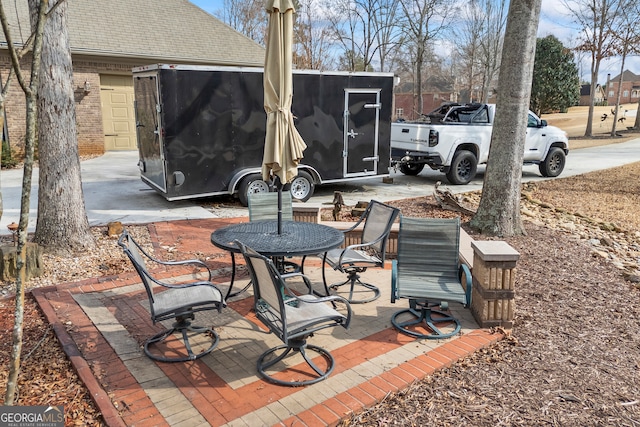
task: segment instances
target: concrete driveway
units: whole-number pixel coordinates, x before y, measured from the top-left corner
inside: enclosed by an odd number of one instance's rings
[[[100,157],[82,162],[82,176],[86,210],[91,225],[103,225],[111,221],[119,221],[129,224],[174,220],[242,216],[247,215],[246,207],[230,206],[228,197],[211,198],[207,201],[220,201],[220,206],[207,210],[198,204],[199,200],[193,200],[169,202],[141,181],[137,165],[138,157],[137,151],[109,152]],[[440,181],[446,184],[444,174],[435,171],[425,170],[417,176],[405,176],[399,172],[391,172],[392,184],[383,183],[380,177],[316,187],[315,195],[306,204],[316,205],[331,204],[334,191],[341,191],[346,204],[353,205],[358,201],[374,199],[385,201],[432,195],[435,182]],[[623,143],[575,150],[569,153],[566,166],[561,178],[614,167],[640,161],[640,138]],[[0,234],[9,234],[7,224],[19,221],[22,175],[22,170],[1,170],[0,181],[4,206],[4,212],[0,221]],[[485,170],[484,166],[479,166],[477,177],[466,186],[447,186],[452,192],[459,193],[481,189]],[[30,232],[34,230],[36,221],[38,171],[37,167],[34,171],[29,225]],[[523,171],[523,182],[544,180],[539,174],[537,166],[524,166]]]

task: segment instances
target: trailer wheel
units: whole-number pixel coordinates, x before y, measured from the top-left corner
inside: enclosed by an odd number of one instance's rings
[[[297,175],[291,183],[290,190],[292,198],[305,202],[310,199],[314,192],[315,186],[314,181],[311,175],[307,171],[300,170]]]
[[[424,164],[412,163],[402,163],[399,168],[402,173],[409,176],[414,176],[419,174],[424,168]]]
[[[450,168],[446,175],[450,183],[456,185],[463,185],[468,183],[473,179],[476,174],[477,166],[477,160],[475,155],[471,152],[467,150],[461,150],[455,154],[450,166]]]
[[[560,175],[564,168],[566,159],[564,151],[558,147],[552,147],[549,151],[544,161],[539,164],[539,170],[543,177],[556,177]]]
[[[261,174],[251,174],[242,179],[239,185],[238,195],[240,203],[244,206],[248,206],[248,200],[249,194],[254,193],[258,193],[269,192],[269,187],[267,183],[262,180]]]

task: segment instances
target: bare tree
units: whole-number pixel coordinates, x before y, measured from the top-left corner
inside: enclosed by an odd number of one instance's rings
[[[477,85],[477,80],[479,64],[480,44],[484,21],[484,15],[481,9],[479,0],[473,0],[462,6],[461,11],[462,21],[458,28],[454,31],[455,37],[459,42],[456,46],[456,51],[457,55],[460,59],[460,67],[462,70],[462,78],[465,80],[460,83],[466,86],[468,93],[468,101],[473,103],[474,97],[474,90]]]
[[[330,25],[319,16],[321,11],[319,6],[315,0],[301,0],[298,8],[296,12],[296,22],[294,27],[295,51],[293,56],[293,60],[296,67],[300,69],[305,69],[324,70],[333,66],[334,60],[332,51],[333,33]]]
[[[224,0],[222,9],[216,11],[215,15],[234,29],[260,44],[265,46],[267,31],[267,19],[263,0]]]
[[[82,188],[76,126],[76,117],[73,86],[73,70],[67,25],[67,2],[62,1],[55,9],[48,13],[43,38],[41,73],[38,91],[39,186],[37,220],[34,241],[44,247],[47,252],[68,256],[93,248],[95,244],[87,219]],[[33,10],[40,0],[29,0]],[[52,0],[51,5],[56,6],[60,0]]]
[[[374,21],[376,43],[378,47],[377,51],[379,64],[379,70],[383,72],[390,71],[395,68],[395,59],[399,46],[403,43],[403,38],[401,32],[401,27],[398,20],[401,14],[400,5],[400,0],[379,0],[378,12]]]
[[[601,60],[613,55],[613,38],[609,27],[610,23],[616,20],[620,11],[620,0],[561,0],[566,8],[570,10],[581,29],[581,36],[577,50],[589,52],[591,56],[591,84],[589,108],[585,136],[590,138],[593,134],[593,116],[595,101],[594,102]]]
[[[621,57],[621,66],[615,107],[611,133],[612,138],[616,136],[616,129],[620,107],[625,63],[628,55],[640,53],[640,33],[638,30],[637,25],[640,15],[638,12],[640,0],[622,0],[621,8],[624,12],[619,14],[618,19],[609,25],[614,42],[613,50]]]
[[[527,118],[533,72],[536,43],[536,37],[542,0],[512,0],[509,7],[502,59],[500,69],[496,112],[489,156],[479,208],[469,224],[474,228],[484,234],[503,236],[509,236],[525,233],[520,216],[520,195],[523,155],[527,126]]]
[[[422,71],[429,52],[432,48],[431,45],[447,26],[447,20],[451,11],[453,10],[453,2],[450,0],[400,0],[403,13],[404,32],[406,33],[406,42],[410,47],[412,54],[412,61],[415,71],[414,97],[417,103],[416,110],[419,115],[423,113],[422,93],[423,80]]]
[[[17,259],[16,304],[12,337],[12,351],[4,403],[6,405],[14,405],[21,359],[24,316],[24,287],[26,280],[26,249],[32,176],[36,138],[37,101],[40,69],[40,60],[45,19],[45,14],[49,7],[49,0],[30,0],[30,5],[34,30],[31,41],[25,45],[26,49],[33,42],[32,62],[30,78],[28,84],[21,73],[19,58],[19,53],[15,50],[3,6],[0,1],[0,19],[5,36],[13,70],[26,98],[26,122],[25,145],[20,217],[18,230]]]
[[[499,69],[502,50],[503,39],[506,23],[506,17],[507,13],[506,0],[486,0],[484,9],[485,13],[484,30],[480,42],[481,53],[480,58],[480,63],[482,68],[481,98],[484,103],[488,102],[491,86],[494,81]]]
[[[346,68],[351,71],[363,71],[373,69],[374,58],[378,57],[381,62],[380,67],[387,66],[386,61],[390,53],[399,40],[398,22],[394,18],[397,12],[397,0],[331,0],[327,9],[327,18],[331,24],[335,39],[342,48],[342,61],[348,63]]]
[[[372,22],[373,8],[373,0],[331,0],[327,17],[332,27],[335,39],[342,48],[341,65],[349,71],[361,71],[366,70],[372,59],[371,53],[374,49],[373,26]]]

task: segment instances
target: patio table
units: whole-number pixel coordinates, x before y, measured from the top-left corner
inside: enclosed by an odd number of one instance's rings
[[[215,230],[211,235],[212,244],[231,253],[232,259],[232,275],[229,289],[226,298],[230,298],[243,292],[246,288],[232,294],[235,275],[235,254],[241,252],[234,242],[236,239],[264,256],[270,257],[279,260],[285,257],[310,255],[323,253],[339,246],[344,242],[344,235],[340,230],[321,224],[306,222],[282,221],[282,233],[278,235],[278,225],[277,220],[262,220],[235,224]]]

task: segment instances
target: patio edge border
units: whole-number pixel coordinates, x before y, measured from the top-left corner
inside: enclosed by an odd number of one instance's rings
[[[60,322],[51,305],[44,295],[47,291],[56,290],[56,285],[50,287],[34,288],[31,292],[41,310],[42,310],[52,328],[62,348],[80,379],[86,386],[106,425],[110,427],[126,427],[120,415],[111,402],[105,390],[100,386],[92,372],[90,367],[82,355],[72,338]]]

